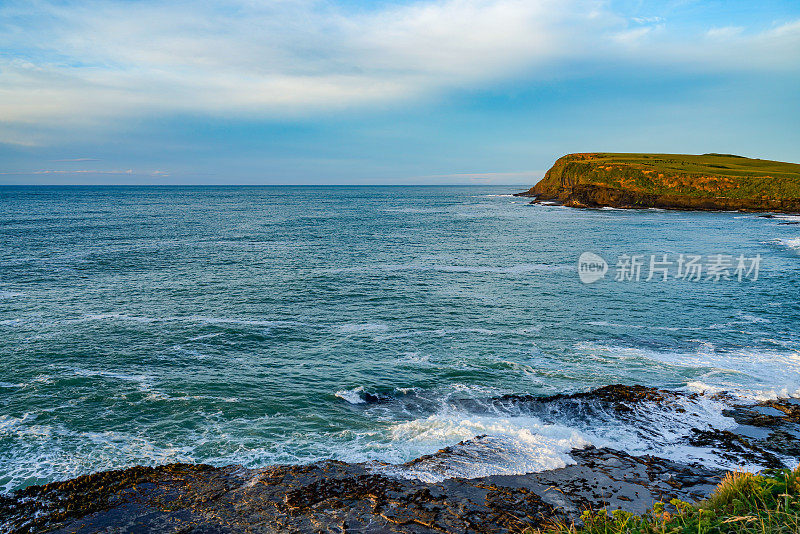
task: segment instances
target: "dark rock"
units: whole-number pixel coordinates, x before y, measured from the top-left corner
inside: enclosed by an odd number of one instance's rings
[[[115,532],[284,532],[348,531],[377,532],[509,532],[537,526],[554,519],[575,520],[583,509],[608,507],[640,512],[657,502],[678,498],[688,500],[706,497],[724,473],[694,465],[685,465],[653,457],[637,457],[609,449],[588,448],[571,453],[577,464],[541,473],[484,477],[475,479],[450,479],[434,484],[380,474],[365,466],[331,461],[305,466],[283,466],[252,470],[235,467],[215,468],[207,466],[177,465],[106,472],[59,483],[31,487],[6,499],[0,519],[12,532],[100,532],[112,527]]]
[[[784,467],[783,463],[771,452],[765,450],[760,446],[743,436],[726,430],[707,430],[693,429],[693,436],[688,440],[692,445],[709,448],[721,457],[726,459],[735,464],[744,460],[749,463],[771,468],[779,468]]]
[[[501,402],[534,402],[545,403],[568,399],[585,399],[617,404],[624,404],[621,409],[626,409],[631,404],[646,401],[662,402],[666,397],[674,398],[680,394],[669,391],[637,385],[631,385],[613,384],[589,391],[571,394],[559,394],[548,396],[536,396],[530,395],[508,394],[498,397],[494,400]]]
[[[246,532],[393,532],[416,533],[439,532],[516,532],[555,520],[575,521],[583,510],[606,508],[640,513],[659,501],[705,499],[724,474],[721,470],[649,456],[635,456],[613,449],[592,447],[572,451],[573,465],[538,473],[488,476],[474,479],[448,478],[434,484],[396,475],[414,469],[445,473],[449,464],[482,460],[498,446],[497,437],[479,436],[400,466],[353,464],[331,461],[302,466],[277,466],[260,469],[178,464],[111,471],[24,489],[0,499],[0,531],[18,533],[41,532],[168,532],[223,533]],[[694,429],[687,443],[710,449],[732,465],[785,466],[790,458],[800,458],[800,403],[789,398],[750,405],[732,404],[726,413],[741,425],[731,430]],[[554,404],[599,406],[598,412],[630,419],[648,411],[645,403],[667,404],[698,395],[637,386],[612,385],[585,393],[544,397],[509,395],[490,400],[503,405],[543,407],[543,414]],[[718,395],[715,400],[734,401],[732,396]]]

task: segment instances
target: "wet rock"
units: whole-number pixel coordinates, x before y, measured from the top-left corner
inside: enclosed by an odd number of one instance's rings
[[[520,485],[540,494],[545,502],[558,508],[573,520],[585,509],[620,509],[636,513],[643,512],[657,502],[667,502],[674,498],[691,501],[704,498],[709,495],[721,478],[723,471],[705,468],[696,464],[688,465],[650,456],[636,457],[615,449],[590,447],[571,452],[577,464],[554,470],[524,475],[486,477],[496,483],[514,486]]]
[[[693,429],[693,434],[689,440],[692,445],[712,449],[716,454],[734,464],[741,463],[753,464],[769,468],[779,468],[784,467],[783,462],[773,453],[765,450],[758,444],[743,436],[727,430],[707,430]]]
[[[93,486],[91,477],[81,477],[72,482],[30,488],[7,499],[0,515],[0,523],[13,532],[101,532],[111,528],[116,532],[320,532],[354,531],[365,532],[508,532],[540,524],[546,519],[559,516],[559,512],[533,492],[521,487],[510,488],[479,481],[452,480],[443,486],[369,472],[366,466],[329,461],[308,466],[283,466],[251,471],[239,467],[211,468],[204,466],[172,466],[131,473],[126,470],[103,473],[101,478],[110,484]],[[63,505],[75,496],[71,491],[88,485],[93,487],[95,500],[75,502],[65,514]]]
[[[691,501],[707,497],[724,474],[721,470],[649,456],[634,456],[615,449],[590,447],[570,452],[575,464],[539,473],[487,476],[479,478],[446,478],[433,484],[406,477],[415,470],[444,474],[455,463],[485,462],[490,455],[505,450],[497,436],[479,436],[400,466],[353,464],[331,461],[302,466],[277,466],[260,469],[178,464],[111,471],[42,486],[33,486],[8,496],[0,496],[0,532],[185,532],[208,533],[259,532],[392,532],[415,533],[442,532],[516,532],[554,520],[575,520],[584,509],[621,509],[639,514],[658,501],[667,502],[673,498]],[[730,396],[718,395],[713,399],[731,405],[726,414],[740,425],[728,430],[694,429],[686,443],[706,448],[732,464],[779,468],[800,457],[800,402],[787,399],[744,405]],[[483,401],[479,405],[524,407],[531,413],[560,413],[571,406],[582,418],[612,413],[614,418],[630,420],[648,412],[648,404],[670,405],[678,415],[682,400],[695,399],[697,395],[637,386],[612,385],[585,393],[544,397],[509,395]]]
[[[764,441],[764,448],[780,454],[787,455],[796,458],[800,458],[800,436],[797,432],[793,433],[783,430],[774,430]]]
[[[572,452],[577,464],[542,473],[447,480],[434,484],[380,474],[365,466],[331,461],[305,466],[283,466],[254,470],[240,468],[181,465],[113,471],[44,486],[31,487],[6,499],[0,519],[13,532],[99,532],[112,528],[117,532],[159,531],[164,532],[349,532],[514,532],[555,519],[575,520],[583,509],[609,507],[641,512],[658,500],[703,498],[711,491],[723,472],[646,457],[635,457],[615,450],[591,448]]]
[[[723,412],[726,416],[733,418],[740,426],[730,431],[735,435],[744,438],[738,441],[725,438],[717,439],[717,443],[725,442],[727,451],[738,448],[750,448],[749,459],[768,460],[771,468],[775,463],[774,459],[769,456],[765,457],[763,453],[784,458],[800,459],[800,403],[795,399],[775,399],[761,402],[753,405],[736,405]],[[759,430],[751,433],[750,428]]]
[[[571,394],[560,394],[548,396],[540,396],[509,394],[494,398],[493,402],[501,404],[554,404],[565,401],[592,401],[609,405],[614,410],[620,412],[630,411],[634,405],[644,402],[662,402],[675,399],[681,396],[687,396],[675,392],[637,385],[632,386],[619,384],[605,386],[591,391]]]

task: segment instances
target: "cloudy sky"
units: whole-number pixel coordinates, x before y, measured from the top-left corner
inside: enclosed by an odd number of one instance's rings
[[[3,0],[0,4],[0,184],[142,183],[169,184],[470,183],[531,184],[563,153],[583,151],[727,153],[798,162],[800,158],[800,3],[796,0],[611,0],[219,0],[151,1],[129,0]]]

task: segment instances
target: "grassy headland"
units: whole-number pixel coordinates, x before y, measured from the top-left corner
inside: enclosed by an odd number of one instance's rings
[[[728,210],[800,212],[800,164],[788,163],[723,154],[685,155],[669,154],[581,153],[567,155],[558,159],[542,180],[524,195],[536,197],[541,200],[558,200],[573,207],[592,207],[605,206],[635,208],[655,207],[673,209]]]

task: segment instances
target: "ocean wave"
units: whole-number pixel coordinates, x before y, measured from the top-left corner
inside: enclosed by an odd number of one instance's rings
[[[708,389],[694,381],[681,391],[654,391],[653,397],[627,402],[624,396],[609,398],[593,393],[540,397],[524,395],[500,395],[490,388],[467,386],[436,392],[418,391],[379,395],[368,392],[362,387],[337,392],[337,396],[350,404],[364,406],[366,415],[376,408],[384,421],[390,414],[411,419],[394,422],[385,434],[390,441],[366,456],[370,459],[393,464],[381,467],[399,475],[435,481],[451,477],[476,477],[494,474],[517,474],[557,468],[570,464],[569,451],[591,445],[602,447],[606,446],[636,455],[650,454],[682,462],[698,462],[711,467],[759,469],[745,458],[726,456],[692,441],[696,432],[730,430],[736,427],[736,422],[724,414],[728,405],[716,396],[723,388]],[[401,464],[405,457],[419,460]]]
[[[387,213],[414,214],[438,214],[448,212],[444,209],[438,208],[418,208],[405,207],[401,208],[386,208],[380,211]]]
[[[800,222],[800,215],[779,214],[775,214],[774,218],[786,221]]]
[[[444,456],[419,459],[404,466],[391,466],[383,470],[433,483],[452,477],[476,478],[491,475],[522,474],[560,468],[575,462],[569,455],[570,450],[584,447],[590,444],[577,430],[559,425],[548,425],[533,417],[509,417],[479,416],[455,412],[435,415],[394,425],[391,430],[391,438],[398,446],[409,450],[408,455],[417,457],[430,454],[459,442],[475,440],[459,446]]]
[[[783,247],[796,251],[800,251],[800,236],[795,238],[777,238],[772,242]]]
[[[650,325],[632,324],[614,323],[606,321],[590,321],[585,324],[592,326],[600,326],[616,328],[643,329],[673,331],[683,331],[702,330],[709,327],[676,327],[658,326]]]
[[[347,333],[374,332],[386,331],[389,327],[387,325],[380,323],[349,323],[336,326],[341,331]]]
[[[335,393],[335,396],[342,399],[351,404],[363,404],[367,402],[363,395],[365,392],[363,385],[349,390],[340,390]]]
[[[111,313],[97,314],[90,314],[80,318],[67,321],[73,323],[114,320],[115,321],[126,321],[140,323],[161,323],[182,322],[208,324],[255,326],[275,327],[286,326],[296,326],[304,324],[295,321],[273,320],[242,319],[236,318],[214,317],[198,315],[184,316],[169,316],[159,317],[139,316],[116,312]]]
[[[575,271],[575,264],[538,264],[527,263],[503,266],[499,265],[464,265],[440,263],[409,263],[407,264],[381,264],[352,267],[340,267],[319,269],[314,272],[321,274],[330,274],[353,273],[362,274],[383,273],[422,272],[430,272],[460,274],[487,274],[518,275],[551,272],[566,272]]]
[[[698,445],[693,439],[697,432],[732,430],[738,425],[723,413],[728,406],[710,393],[696,394],[663,391],[654,398],[628,402],[621,398],[609,400],[591,393],[571,396],[537,397],[508,395],[499,397],[463,398],[459,401],[450,394],[435,413],[396,423],[391,426],[388,435],[391,440],[392,454],[384,458],[418,458],[410,462],[385,466],[380,469],[403,476],[434,482],[453,477],[471,478],[500,474],[521,474],[559,468],[572,463],[569,451],[589,446],[609,447],[636,455],[649,454],[682,462],[698,462],[706,466],[727,469],[742,468],[753,471],[761,468],[746,458],[722,454],[712,448]]]
[[[758,324],[771,323],[772,320],[764,317],[760,317],[740,311],[736,313],[740,320],[730,321],[723,323],[714,323],[704,326],[669,326],[646,324],[616,323],[607,321],[589,321],[584,324],[591,326],[597,326],[617,328],[638,329],[672,331],[688,331],[713,330],[717,330],[749,324]]]
[[[7,493],[26,485],[66,479],[97,471],[130,467],[137,465],[158,465],[168,463],[194,461],[193,446],[169,446],[159,445],[143,437],[129,433],[112,431],[98,432],[84,432],[71,430],[62,425],[35,424],[36,417],[26,413],[22,418],[12,418],[0,415],[0,439],[13,440],[14,446],[0,458],[0,493]]]
[[[337,391],[335,396],[375,420],[365,428],[298,436],[288,435],[282,443],[266,445],[262,440],[252,438],[252,431],[273,419],[271,428],[278,428],[286,422],[278,416],[265,416],[257,420],[242,419],[222,421],[210,413],[201,433],[168,443],[149,440],[138,434],[121,431],[80,431],[40,422],[40,415],[0,416],[0,437],[13,444],[0,459],[4,474],[0,476],[0,490],[9,491],[25,485],[75,476],[98,470],[174,462],[202,462],[214,465],[241,464],[251,468],[280,463],[305,463],[330,458],[351,462],[369,462],[374,470],[432,482],[454,477],[475,477],[529,473],[559,468],[574,463],[569,451],[590,446],[607,446],[633,454],[650,454],[685,462],[698,462],[714,467],[757,469],[739,458],[719,454],[711,448],[692,445],[693,431],[733,429],[737,423],[723,414],[726,407],[703,383],[692,383],[688,389],[704,392],[697,394],[653,390],[659,397],[626,402],[625,397],[608,398],[594,392],[546,397],[513,394],[501,395],[493,388],[463,384],[440,390],[396,388],[383,393],[362,386]],[[135,381],[139,376],[114,373],[119,379]]]
[[[540,272],[565,271],[574,271],[576,268],[574,264],[559,264],[525,263],[506,266],[490,265],[463,265],[436,263],[423,263],[418,263],[372,265],[368,266],[322,269],[318,271],[327,274],[350,273],[392,272],[415,271],[426,271],[450,273],[478,273],[501,274],[520,274]]]
[[[644,360],[694,371],[692,383],[704,382],[720,390],[724,390],[745,400],[761,400],[783,396],[800,396],[800,353],[797,349],[773,350],[740,348],[732,350],[718,350],[715,345],[707,342],[701,342],[695,351],[659,350],[610,345],[591,342],[576,343],[576,349],[581,353],[588,353],[598,357],[613,359]]]

